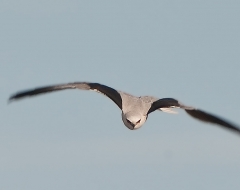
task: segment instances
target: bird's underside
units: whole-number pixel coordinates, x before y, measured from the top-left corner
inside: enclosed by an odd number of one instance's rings
[[[192,107],[186,106],[180,103],[175,99],[171,98],[167,98],[159,99],[150,96],[136,97],[121,91],[118,91],[112,88],[98,83],[80,82],[75,82],[73,83],[55,85],[37,88],[29,90],[19,92],[13,95],[9,99],[9,101],[17,100],[25,97],[38,95],[40,94],[67,89],[71,89],[92,90],[103,94],[111,99],[122,111],[122,118],[125,125],[130,129],[136,129],[142,126],[146,120],[148,115],[155,110],[159,110],[171,113],[171,108],[179,108],[183,109],[191,116],[202,121],[211,123],[219,125],[227,129],[229,129],[240,134],[240,128],[218,117],[201,110]]]

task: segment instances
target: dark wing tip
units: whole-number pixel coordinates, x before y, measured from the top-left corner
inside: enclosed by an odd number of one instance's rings
[[[28,91],[23,91],[15,94],[9,97],[8,102],[11,102],[15,100],[23,98],[27,96],[29,96],[36,95],[36,94],[35,90],[26,90]]]
[[[240,127],[237,126],[223,119],[221,119],[221,118],[214,115],[210,114],[198,109],[193,109],[189,110],[185,109],[186,112],[193,117],[202,121],[207,122],[214,123],[212,124],[217,124],[227,129],[229,129],[233,131],[234,132],[238,132],[236,133],[240,134]]]
[[[37,88],[29,90],[21,91],[11,96],[10,96],[8,101],[9,103],[15,100],[17,100],[28,96],[32,96],[44,93],[49,92],[56,90],[59,90],[54,88],[56,87],[54,86],[49,86],[47,87]]]
[[[10,97],[7,101],[7,104],[9,104],[14,101],[14,98]]]
[[[14,101],[14,96],[13,96],[9,97],[9,98],[7,102],[9,104]]]
[[[15,94],[9,97],[8,102],[8,104],[18,99],[23,98],[24,94],[23,96],[22,93],[19,93]]]
[[[8,102],[11,102],[17,99],[19,99],[25,96],[24,93],[18,93],[16,94],[15,94],[9,97]]]

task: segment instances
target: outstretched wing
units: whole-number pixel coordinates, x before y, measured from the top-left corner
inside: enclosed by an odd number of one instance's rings
[[[189,115],[195,118],[205,122],[209,122],[215,124],[217,124],[224,127],[232,130],[239,133],[240,135],[240,128],[214,115],[210,114],[206,112],[192,107],[186,106],[180,103],[176,100],[172,98],[162,98],[164,99],[160,99],[152,103],[152,105],[149,110],[148,113],[148,114],[158,109],[163,108],[181,108],[185,110]]]
[[[29,96],[33,96],[45,93],[62,90],[69,89],[74,89],[89,90],[93,90],[95,91],[103,94],[110,98],[111,100],[115,102],[120,109],[122,109],[122,99],[119,93],[119,92],[112,88],[98,83],[78,82],[73,82],[75,83],[71,83],[65,84],[55,85],[43,87],[33,89],[19,92],[13,95],[9,98],[9,101],[20,99]]]

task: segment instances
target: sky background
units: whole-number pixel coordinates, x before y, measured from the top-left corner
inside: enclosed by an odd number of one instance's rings
[[[240,189],[240,137],[232,132],[225,130],[220,127],[200,122],[191,118],[183,110],[177,115],[168,114],[157,111],[151,114],[143,127],[135,131],[131,131],[125,127],[121,119],[121,112],[117,106],[106,97],[93,92],[70,90],[53,93],[7,104],[8,97],[17,91],[46,85],[81,81],[98,82],[135,95],[152,95],[160,98],[167,97],[175,98],[188,105],[192,105],[228,119],[240,125],[240,85],[240,1],[207,0],[203,1],[182,0],[157,0],[123,0],[119,1],[101,0],[35,0],[1,0],[0,5],[0,124],[0,190],[44,190],[86,189],[93,190],[158,189],[173,190],[177,189],[192,190],[233,190]]]

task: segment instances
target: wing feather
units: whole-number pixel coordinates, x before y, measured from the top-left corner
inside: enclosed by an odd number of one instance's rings
[[[186,106],[180,103],[175,99],[171,98],[162,98],[164,99],[160,99],[152,103],[152,105],[149,110],[148,113],[148,114],[158,109],[165,108],[170,108],[174,107],[177,108],[181,108],[185,110],[189,115],[195,118],[204,122],[207,122],[219,125],[227,129],[233,130],[234,131],[240,134],[240,127],[238,127],[231,123],[219,117],[201,110],[197,109],[193,107]]]
[[[63,84],[47,86],[18,92],[10,97],[9,100],[10,101],[17,100],[25,97],[38,95],[55,91],[63,90],[68,89],[74,89],[89,90],[93,90],[103,94],[110,98],[111,100],[115,102],[120,109],[122,109],[122,99],[120,93],[116,90],[112,88],[98,83],[79,82],[75,82],[73,83]]]

